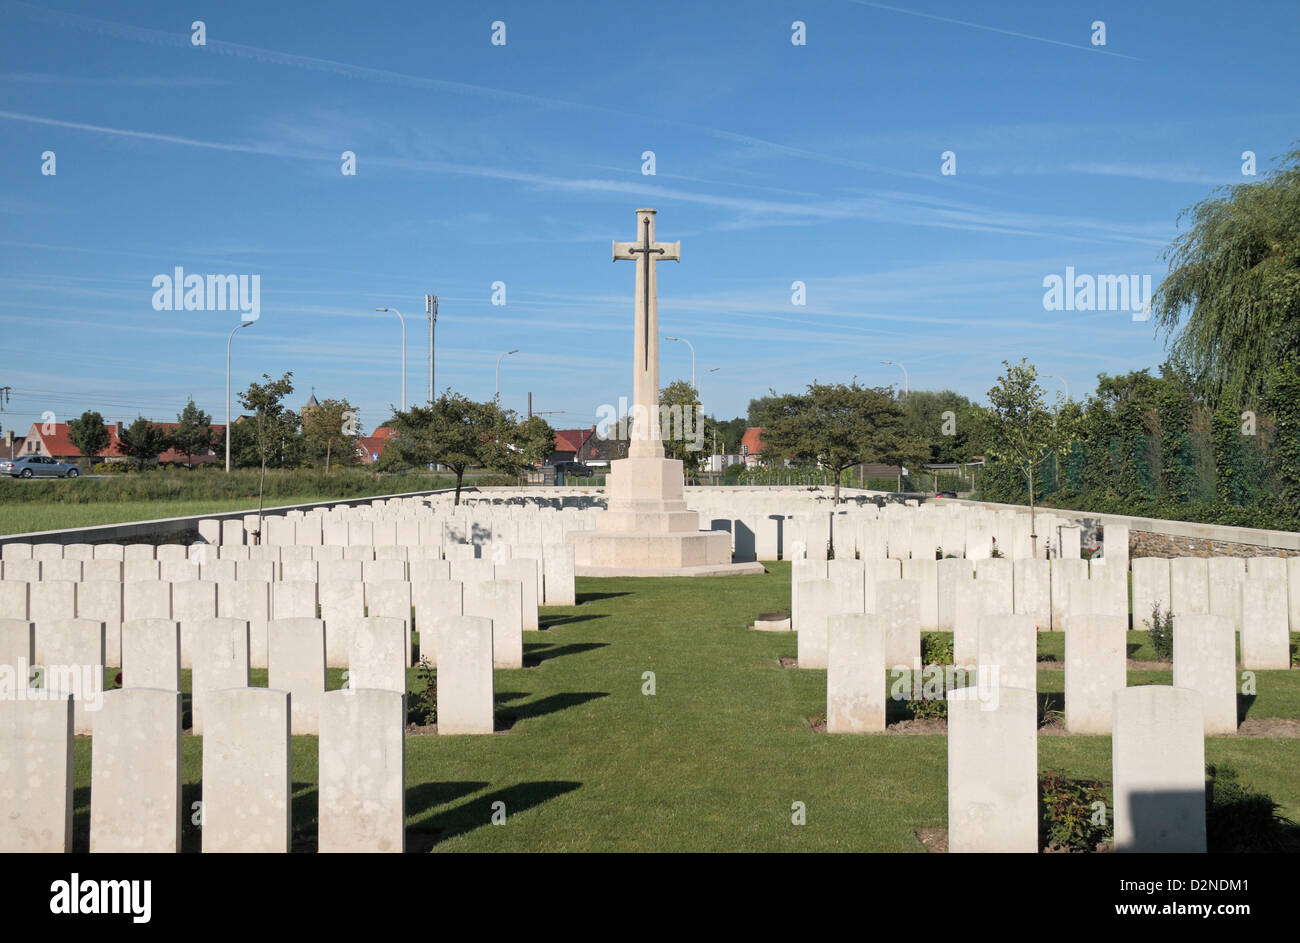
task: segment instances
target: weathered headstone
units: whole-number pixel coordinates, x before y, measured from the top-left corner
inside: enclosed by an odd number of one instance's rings
[[[1175,686],[1148,685],[1125,688],[1114,693],[1112,748],[1114,803],[1114,847],[1117,852],[1161,853],[1180,852],[1202,853],[1206,852],[1204,726],[1201,695],[1196,691]]]
[[[948,845],[952,853],[1037,852],[1038,840],[1037,698],[1034,690],[994,688],[987,702],[974,695],[978,688],[960,688],[948,692]]]
[[[1230,621],[1224,617],[1205,614],[1179,614],[1174,617],[1173,648],[1173,682],[1175,687],[1191,689],[1201,694],[1205,725],[1204,734],[1208,736],[1234,734],[1237,728],[1236,661],[1236,638]]]
[[[269,652],[268,686],[273,689],[289,691],[292,697],[291,723],[293,735],[319,733],[320,707],[326,684],[325,649],[325,628],[322,620],[302,618],[273,619],[268,626]]]
[[[1112,729],[1112,702],[1114,691],[1123,689],[1127,682],[1126,619],[1117,615],[1095,614],[1076,614],[1070,616],[1066,626],[1065,651],[1065,721],[1067,730],[1076,734],[1108,735]]]
[[[0,853],[71,853],[73,840],[74,782],[73,740],[74,708],[71,695],[35,699],[0,697],[0,824]]]
[[[319,751],[319,820],[318,845],[320,853],[347,853],[404,852],[405,808],[404,759],[406,712],[404,695],[387,690],[351,689],[326,693],[321,708]]]
[[[204,718],[212,692],[232,688],[247,687],[250,682],[248,622],[242,620],[214,618],[195,622],[193,626],[193,637],[191,688],[191,727],[195,736],[204,734]]]
[[[290,736],[291,695],[287,691],[244,687],[210,691],[208,697],[203,745],[202,851],[206,853],[286,853],[290,850],[292,803]]]
[[[126,688],[104,692],[102,707],[96,717],[91,767],[90,852],[176,853],[180,851],[182,824],[181,787],[181,692],[142,688]]]
[[[179,623],[169,619],[139,619],[125,621],[122,626],[122,686],[132,688],[140,687],[167,690],[181,690],[181,640]]]
[[[880,616],[864,613],[847,613],[829,616],[828,623],[827,681],[827,733],[861,733],[885,730],[886,679],[885,635],[884,621]]]
[[[447,618],[438,623],[437,647],[439,659],[437,676],[438,730],[440,735],[463,734],[491,734],[494,729],[493,710],[494,706],[492,621],[487,618],[463,616]]]

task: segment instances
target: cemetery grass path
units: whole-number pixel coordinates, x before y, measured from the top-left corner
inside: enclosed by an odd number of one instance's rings
[[[946,737],[935,735],[834,736],[814,733],[806,719],[825,708],[825,672],[782,669],[778,659],[797,654],[794,634],[747,631],[757,614],[789,608],[789,565],[769,562],[767,575],[708,579],[578,579],[579,606],[542,608],[542,632],[525,634],[526,669],[495,672],[498,733],[490,736],[406,738],[407,851],[923,851],[914,829],[946,826]],[[1244,783],[1272,795],[1291,818],[1300,819],[1300,740],[1210,738],[1206,762],[1235,764]],[[1059,768],[1076,776],[1110,780],[1109,737],[1039,736],[1039,768]],[[293,738],[294,850],[315,850],[316,737]],[[1248,716],[1300,716],[1300,671],[1259,673],[1259,694]],[[199,850],[199,829],[190,823],[194,803],[200,798],[201,739],[183,738],[185,851]],[[87,849],[91,741],[80,737],[75,744],[76,848]],[[1040,704],[1061,709],[1063,671],[1039,667]],[[1040,632],[1039,653],[1063,658],[1063,636]],[[1169,672],[1129,672],[1129,683],[1169,683]],[[807,825],[791,824],[794,802],[804,803]],[[495,803],[504,803],[505,825],[491,825]],[[655,695],[642,694],[646,671],[654,671]],[[330,669],[327,687],[342,687],[342,671]],[[1146,633],[1130,633],[1130,645],[1146,646]],[[253,685],[267,684],[263,670],[253,672]],[[407,675],[412,691],[418,684],[414,668]]]

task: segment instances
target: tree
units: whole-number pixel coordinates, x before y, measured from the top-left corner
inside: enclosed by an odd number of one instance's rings
[[[305,413],[302,421],[303,433],[308,445],[314,448],[317,454],[324,452],[326,473],[330,473],[332,457],[336,454],[346,456],[348,460],[354,459],[359,430],[357,423],[357,411],[345,400],[327,399]]]
[[[705,451],[708,432],[702,411],[697,390],[684,380],[677,380],[660,390],[660,431],[665,453],[668,458],[680,460],[687,474],[697,473]]]
[[[69,423],[69,440],[87,460],[93,462],[94,458],[108,447],[110,438],[102,416],[96,411],[87,411]]]
[[[1280,484],[1280,499],[1292,509],[1300,506],[1300,369],[1294,362],[1276,367],[1270,373],[1265,402],[1273,413],[1274,429],[1274,459]]]
[[[988,394],[991,406],[987,413],[987,450],[993,457],[1011,464],[1026,476],[1031,514],[1031,550],[1036,556],[1035,491],[1034,486],[1035,472],[1047,458],[1062,451],[1072,436],[1063,419],[1046,407],[1042,388],[1036,382],[1036,368],[1022,359],[1017,366],[1003,360],[1006,370]]]
[[[152,423],[142,417],[138,417],[130,426],[124,428],[118,435],[118,445],[123,454],[135,461],[138,466],[156,460],[159,455],[168,448],[169,438],[165,429]]]
[[[543,417],[535,415],[517,426],[513,434],[513,441],[524,462],[531,466],[541,465],[555,450],[556,444],[555,431]]]
[[[395,457],[384,464],[387,468],[399,462],[409,466],[425,466],[437,463],[447,466],[457,477],[454,504],[458,505],[465,473],[470,467],[479,466],[505,472],[516,471],[526,463],[523,452],[516,444],[517,433],[514,413],[503,409],[495,402],[479,403],[447,390],[435,401],[425,406],[414,405],[405,411],[396,411],[388,424],[397,434],[385,448],[384,459],[393,451]]]
[[[806,393],[769,397],[758,415],[764,427],[762,437],[764,454],[771,452],[800,461],[814,461],[835,475],[834,502],[839,503],[841,472],[846,468],[870,460],[898,460],[914,446],[907,442],[902,425],[902,411],[888,388],[859,386],[855,380],[850,384],[809,384]]]
[[[292,373],[288,372],[278,380],[274,380],[268,375],[264,374],[265,385],[253,381],[247,390],[237,395],[243,408],[252,411],[251,430],[260,465],[258,514],[259,520],[257,535],[260,539],[265,475],[268,459],[277,453],[283,455],[286,438],[296,437],[298,421],[296,414],[284,407],[283,399],[293,392]]]
[[[185,456],[187,467],[191,467],[193,455],[207,455],[213,448],[214,439],[210,415],[199,409],[191,398],[178,416],[178,426],[172,431],[170,439],[172,448],[178,453]]]
[[[1170,270],[1152,300],[1152,314],[1169,338],[1172,351],[1187,362],[1214,404],[1225,394],[1239,402],[1254,402],[1263,393],[1270,371],[1300,358],[1300,150],[1295,150],[1259,182],[1226,187],[1179,216],[1192,216],[1193,226],[1177,238],[1164,257],[1172,259]]]

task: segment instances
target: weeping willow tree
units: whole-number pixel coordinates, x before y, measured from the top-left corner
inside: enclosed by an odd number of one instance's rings
[[[1190,366],[1211,402],[1254,403],[1263,395],[1271,369],[1300,358],[1300,150],[1294,150],[1260,181],[1223,188],[1179,216],[1180,223],[1189,216],[1192,224],[1165,253],[1171,269],[1151,301],[1156,325],[1167,334],[1172,354]]]

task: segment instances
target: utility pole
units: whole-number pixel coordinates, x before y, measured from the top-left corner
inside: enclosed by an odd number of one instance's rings
[[[437,296],[432,294],[426,294],[426,309],[429,319],[429,349],[428,356],[429,360],[428,371],[429,375],[428,384],[428,395],[430,404],[434,403],[435,393],[435,344],[434,340],[439,301]]]

